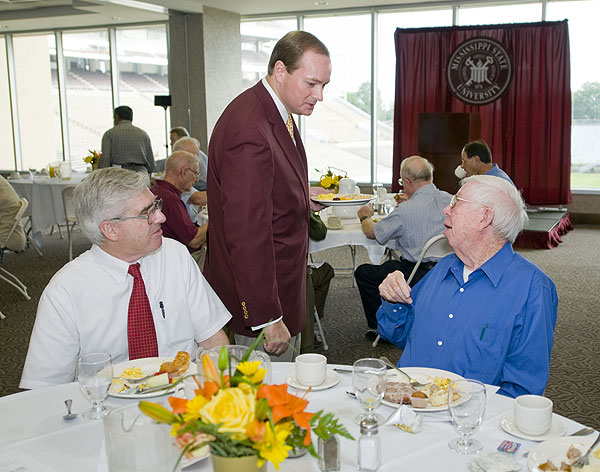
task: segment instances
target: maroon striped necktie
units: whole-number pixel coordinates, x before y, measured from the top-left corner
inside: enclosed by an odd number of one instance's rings
[[[140,263],[129,265],[128,273],[134,278],[133,288],[129,303],[127,331],[128,338],[129,356],[130,360],[149,357],[158,357],[158,347],[156,333],[149,301],[147,295],[144,282],[140,270]]]

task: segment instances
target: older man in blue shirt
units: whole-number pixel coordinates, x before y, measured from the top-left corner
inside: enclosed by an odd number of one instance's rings
[[[404,349],[398,366],[420,366],[444,369],[500,387],[498,393],[513,397],[523,394],[542,394],[548,381],[551,351],[557,314],[557,296],[554,284],[538,267],[513,251],[511,244],[527,221],[524,203],[518,191],[505,180],[492,176],[474,176],[465,179],[459,192],[444,210],[446,217],[444,233],[456,253],[444,258],[411,291],[400,272],[391,273],[380,286],[380,293],[384,300],[377,314],[379,334]]]

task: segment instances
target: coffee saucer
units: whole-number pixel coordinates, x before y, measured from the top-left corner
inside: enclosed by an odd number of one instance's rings
[[[502,415],[500,421],[500,425],[503,430],[508,433],[519,438],[534,441],[544,441],[551,438],[564,436],[567,430],[567,427],[564,421],[555,414],[552,415],[552,424],[550,430],[541,435],[530,435],[523,432],[514,424],[513,417],[513,411],[509,410]]]
[[[338,384],[340,380],[340,375],[336,372],[330,369],[327,369],[327,375],[325,381],[319,385],[313,386],[311,391],[318,391],[328,389]],[[286,381],[289,386],[299,390],[306,390],[310,387],[300,384],[296,378],[294,371],[287,376]]]

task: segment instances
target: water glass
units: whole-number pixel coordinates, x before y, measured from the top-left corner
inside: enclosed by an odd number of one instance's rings
[[[373,195],[377,198],[375,202],[379,202],[382,196],[384,187],[383,183],[374,183],[372,186],[373,191]]]
[[[92,353],[81,356],[78,360],[77,379],[84,396],[92,403],[92,408],[82,416],[87,419],[101,419],[109,412],[103,403],[107,396],[111,386],[113,375],[111,356],[106,353]]]
[[[453,427],[461,436],[450,441],[449,446],[451,449],[462,454],[471,454],[479,452],[483,447],[480,441],[470,438],[477,428],[481,425],[486,406],[486,389],[484,384],[479,381],[470,379],[462,379],[451,382],[448,391],[448,406],[452,419]]]
[[[359,425],[362,420],[375,418],[379,424],[383,423],[383,416],[374,413],[374,410],[378,408],[383,398],[387,381],[387,368],[384,362],[379,359],[373,358],[364,358],[356,361],[353,365],[353,385],[356,397],[362,408],[367,411],[354,418]]]

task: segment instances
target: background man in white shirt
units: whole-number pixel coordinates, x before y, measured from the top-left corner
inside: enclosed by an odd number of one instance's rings
[[[20,386],[24,388],[37,388],[74,381],[78,356],[93,352],[108,352],[115,364],[130,359],[133,340],[129,335],[134,278],[129,275],[130,267],[138,264],[149,307],[147,314],[154,329],[156,355],[170,357],[182,350],[195,356],[198,345],[209,347],[228,344],[227,338],[221,328],[232,317],[206,281],[185,246],[173,240],[162,237],[161,225],[165,220],[160,201],[148,190],[148,175],[117,168],[96,170],[77,186],[75,193],[77,219],[83,232],[93,244],[91,249],[66,265],[52,278],[41,297]]]

